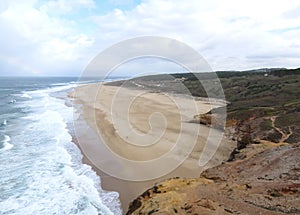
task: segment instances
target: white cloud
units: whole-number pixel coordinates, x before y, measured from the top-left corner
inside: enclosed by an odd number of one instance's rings
[[[15,72],[15,65],[19,65],[20,71],[25,69],[24,73],[31,75],[38,73],[42,75],[60,75],[61,73],[78,75],[83,66],[86,62],[85,58],[83,63],[82,54],[88,53],[84,50],[93,44],[93,39],[79,30],[76,21],[65,19],[55,16],[51,16],[47,13],[34,7],[36,3],[33,1],[29,4],[18,4],[18,2],[11,2],[7,9],[0,14],[1,37],[2,49],[1,51],[2,61],[0,65],[5,63],[3,59],[6,59],[6,64],[11,65]],[[83,4],[90,1],[76,1]],[[1,66],[7,68],[2,73],[7,71],[10,67],[6,66]],[[29,68],[33,68],[31,74]]]
[[[91,9],[95,8],[96,5],[94,1],[92,0],[51,0],[49,1],[48,1],[40,7],[40,10],[46,13],[54,14],[58,15],[62,15],[70,13],[80,9]]]
[[[0,1],[0,13],[6,10],[7,10],[8,6],[9,6],[9,2],[7,1]]]
[[[299,27],[300,17],[295,15],[294,9],[299,7],[299,1],[239,1],[235,0],[225,1],[215,1],[191,0],[187,1],[173,0],[148,0],[139,5],[134,9],[130,11],[115,10],[104,16],[97,16],[93,17],[93,21],[98,24],[99,28],[98,35],[102,40],[117,41],[131,37],[143,35],[151,35],[168,36],[183,41],[195,48],[207,59],[214,69],[245,69],[265,66],[296,67],[300,65],[299,47],[300,37],[299,30],[287,33],[278,32],[275,30]],[[288,12],[293,12],[294,16],[287,16]],[[293,59],[292,61],[290,55],[294,55]]]
[[[170,37],[181,41],[198,50],[215,70],[232,69],[247,69],[261,67],[300,67],[300,4],[298,0],[279,1],[263,0],[265,1],[214,0],[209,1],[201,0],[145,0],[131,9],[122,9],[123,3],[118,0],[106,0],[108,4],[115,4],[118,8],[104,14],[99,14],[99,4],[92,0],[52,0],[48,1],[28,0],[0,1],[0,30],[1,38],[0,67],[1,71],[9,71],[9,65],[19,66],[20,70],[25,67],[24,72],[30,75],[30,67],[34,73],[49,74],[72,74],[77,75],[95,55],[111,45],[122,40],[138,36],[151,35]],[[134,4],[132,0],[128,0],[125,4]]]

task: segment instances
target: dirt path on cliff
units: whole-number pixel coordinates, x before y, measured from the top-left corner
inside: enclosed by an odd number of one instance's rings
[[[290,126],[287,128],[289,128],[289,132],[287,133],[285,133],[282,129],[278,128],[275,124],[275,122],[277,118],[277,116],[274,116],[270,117],[272,127],[283,136],[281,138],[279,141],[279,143],[285,143],[286,140],[293,134],[292,130]]]

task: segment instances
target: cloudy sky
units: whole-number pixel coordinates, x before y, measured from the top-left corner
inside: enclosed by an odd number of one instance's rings
[[[76,0],[0,0],[0,75],[78,76],[95,56],[108,47],[123,40],[140,36],[158,36],[169,37],[181,41],[195,49],[205,58],[213,70],[242,70],[266,67],[282,67],[293,68],[300,67],[300,0],[253,0],[249,1],[227,0],[212,0],[208,1],[198,0]]]

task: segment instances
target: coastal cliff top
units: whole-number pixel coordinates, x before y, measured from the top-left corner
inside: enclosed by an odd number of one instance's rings
[[[145,192],[131,203],[127,214],[231,214],[293,214],[300,213],[300,173],[299,169],[300,157],[300,144],[285,146],[273,147],[246,159],[223,164],[205,171],[201,174],[200,178],[194,179],[187,179],[177,178],[168,180],[158,184]]]

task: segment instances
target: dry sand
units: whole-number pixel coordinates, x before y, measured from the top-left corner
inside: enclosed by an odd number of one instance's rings
[[[194,99],[184,96],[157,93],[99,84],[89,84],[77,88],[71,95],[80,107],[77,108],[78,118],[75,122],[75,134],[79,145],[84,155],[84,162],[91,165],[101,178],[103,189],[116,191],[120,193],[120,198],[124,212],[128,209],[129,203],[148,188],[152,187],[155,183],[171,177],[180,177],[191,178],[198,177],[204,169],[217,165],[228,158],[231,151],[236,144],[224,136],[217,151],[206,165],[200,167],[197,162],[204,148],[209,132],[213,130],[212,141],[206,144],[206,153],[210,153],[217,145],[214,141],[214,135],[218,136],[222,131],[211,129],[205,126],[188,122],[194,115],[207,112],[212,108],[220,106],[221,102],[210,103],[204,100],[193,101]],[[139,182],[124,180],[109,175],[118,175],[118,174],[139,179],[150,178],[154,175],[164,175],[155,179]],[[150,161],[150,165],[145,164],[137,167],[131,167],[127,160],[142,162]],[[174,170],[168,173],[167,169],[180,160],[184,160],[182,164]],[[114,157],[114,153],[123,158],[123,160],[119,160]],[[168,159],[155,161],[154,159],[168,157]],[[109,170],[108,174],[103,171]],[[189,156],[184,159],[185,154]]]

